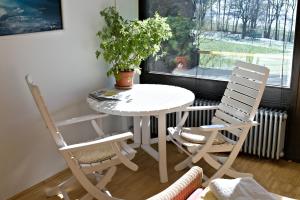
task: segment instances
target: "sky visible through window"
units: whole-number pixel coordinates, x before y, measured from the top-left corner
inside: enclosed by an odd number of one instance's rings
[[[239,60],[247,62],[266,66],[270,68],[270,76],[268,82],[269,85],[284,87],[289,87],[291,75],[293,55],[297,0],[186,0],[182,1],[170,0],[150,0],[147,5],[147,15],[151,16],[156,12],[168,18],[168,22],[172,28],[173,36],[168,42],[163,44],[164,49],[168,54],[156,62],[152,57],[147,62],[148,69],[152,72],[167,73],[182,76],[187,76],[220,80],[228,80],[235,62]]]

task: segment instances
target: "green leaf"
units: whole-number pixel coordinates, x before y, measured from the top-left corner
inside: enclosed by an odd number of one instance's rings
[[[172,37],[171,28],[167,22],[167,18],[162,17],[157,13],[151,18],[142,21],[138,20],[128,21],[123,19],[119,14],[114,7],[108,7],[101,11],[100,14],[104,19],[107,25],[101,29],[97,34],[99,41],[99,48],[96,52],[96,57],[102,56],[106,62],[112,64],[112,66],[107,73],[108,76],[116,74],[120,71],[134,71],[140,74],[140,62],[152,55],[157,55],[161,50],[161,43]],[[166,55],[162,53],[158,56]]]

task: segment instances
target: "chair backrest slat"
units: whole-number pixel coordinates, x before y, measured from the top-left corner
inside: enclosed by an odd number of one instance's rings
[[[249,96],[253,98],[257,98],[256,97],[258,94],[258,90],[255,90],[251,88],[241,85],[235,84],[231,82],[229,82],[227,86],[228,89],[238,92],[245,95]]]
[[[231,78],[224,93],[224,95],[219,106],[219,108],[216,112],[212,122],[214,124],[220,123],[224,124],[235,124],[243,122],[251,121],[253,120],[257,110],[263,94],[269,73],[269,69],[265,67],[242,62],[237,62],[236,66],[233,70]],[[231,133],[237,136],[242,133],[240,128],[235,130],[230,130]]]
[[[227,123],[221,119],[217,117],[213,117],[212,122],[214,124],[218,124],[229,125],[231,124]],[[232,129],[230,132],[235,135],[237,136],[241,136],[240,135],[242,132],[242,130],[240,129]]]
[[[242,68],[235,68],[237,69],[233,70],[233,74],[237,76],[244,77],[248,79],[251,79],[256,81],[257,82],[262,82],[264,79],[264,75],[259,73],[251,72],[253,71],[248,71]]]
[[[248,96],[244,94],[239,93],[235,91],[228,89],[226,89],[224,95],[231,98],[239,101],[244,103],[244,104],[248,105],[252,107],[254,104],[256,100],[257,99]]]
[[[50,132],[58,147],[62,147],[66,145],[65,141],[63,139],[50,114],[43,98],[40,91],[38,86],[34,83],[29,75],[28,74],[25,78],[28,86],[30,90],[38,109],[43,119],[43,120]]]
[[[236,62],[236,66],[237,66],[241,68],[248,69],[248,70],[257,72],[263,74],[267,74],[269,73],[269,69],[266,67],[265,67],[258,65],[244,62],[240,61],[238,61]]]
[[[246,78],[233,75],[231,78],[231,81],[230,82],[240,85],[256,90],[259,90],[260,83],[253,81],[250,80]]]
[[[222,103],[220,104],[219,104],[218,108],[223,111],[233,116],[234,116],[242,121],[247,121],[249,118],[249,114],[246,113],[241,111],[241,110],[234,109],[231,107],[229,107],[229,106]]]
[[[239,124],[243,122],[242,120],[241,122],[241,120],[237,118],[232,115],[226,113],[226,112],[219,110],[217,110],[215,114],[215,116],[230,124]]]
[[[250,106],[243,103],[232,98],[231,98],[224,96],[223,97],[221,101],[222,103],[226,104],[231,107],[242,111],[246,113],[247,113],[251,114],[250,113],[252,109]]]

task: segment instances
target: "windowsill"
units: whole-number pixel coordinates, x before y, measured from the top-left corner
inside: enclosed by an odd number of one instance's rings
[[[201,79],[213,81],[226,82],[229,80],[222,78],[224,79],[220,78],[215,78],[213,79],[206,76],[197,75],[197,78],[195,75],[183,74],[173,74],[164,72],[150,71],[146,73],[153,74],[164,75],[168,76],[179,77],[192,78],[197,79]],[[292,88],[287,86],[273,85],[267,84],[267,87],[274,88],[281,88],[289,90]]]

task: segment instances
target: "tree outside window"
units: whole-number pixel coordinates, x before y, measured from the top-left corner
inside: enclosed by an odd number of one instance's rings
[[[186,0],[182,1],[170,0],[152,0],[148,2],[147,15],[151,16],[157,11],[162,15],[167,17],[173,32],[174,37],[164,44],[164,48],[169,54],[157,61],[153,59],[149,59],[146,64],[150,72],[160,72],[183,76],[188,76],[207,79],[227,80],[236,61],[240,60],[269,67],[271,71],[268,83],[269,85],[283,87],[290,87],[293,55],[297,0]]]

